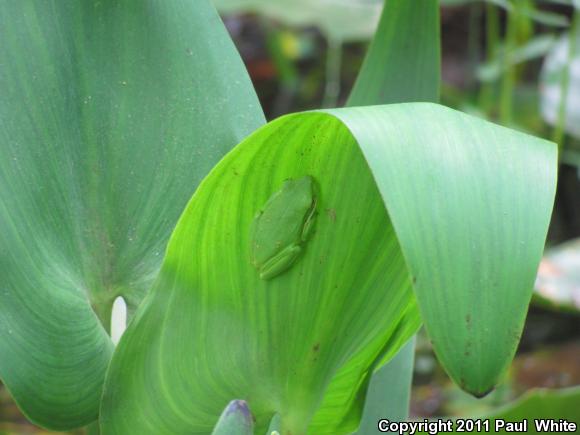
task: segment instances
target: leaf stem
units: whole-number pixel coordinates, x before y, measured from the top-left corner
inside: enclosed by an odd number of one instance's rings
[[[486,10],[486,59],[489,64],[497,58],[500,37],[499,14],[498,8],[492,3],[488,2],[485,6]],[[481,88],[479,99],[479,104],[483,112],[489,115],[493,108],[493,98],[496,86],[496,81],[485,82]]]
[[[326,84],[324,94],[324,98],[323,107],[336,107],[340,93],[341,70],[342,58],[342,41],[332,37],[328,37],[328,45],[326,65]]]
[[[516,81],[516,70],[512,60],[513,52],[516,46],[517,36],[517,10],[514,11],[508,12],[506,34],[502,61],[504,65],[504,74],[501,81],[500,92],[500,106],[499,110],[500,120],[503,125],[512,125],[513,101],[513,94]]]

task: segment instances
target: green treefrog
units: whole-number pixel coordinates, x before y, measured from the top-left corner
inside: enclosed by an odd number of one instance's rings
[[[272,195],[254,219],[251,234],[251,262],[258,271],[261,279],[268,280],[280,275],[292,266],[303,251],[305,243],[311,235],[316,214],[316,205],[317,201],[314,191],[314,180],[309,175],[298,179],[289,179],[284,182],[281,189]]]

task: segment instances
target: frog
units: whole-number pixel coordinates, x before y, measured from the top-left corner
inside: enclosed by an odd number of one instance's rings
[[[295,179],[288,179],[283,182],[281,189],[274,193],[256,215],[253,221],[250,239],[251,243],[251,262],[258,272],[261,279],[270,280],[287,271],[297,260],[304,251],[306,243],[312,235],[316,218],[317,200],[315,193],[315,181],[310,175]]]

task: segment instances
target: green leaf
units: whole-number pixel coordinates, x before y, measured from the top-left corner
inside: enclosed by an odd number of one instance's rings
[[[424,1],[419,11],[406,0],[390,0],[385,2],[379,25],[364,62],[356,84],[349,97],[348,104],[366,105],[423,101],[437,102],[439,97],[440,75],[440,35],[439,2],[435,0]],[[406,345],[393,360],[381,367],[380,364],[368,367],[351,363],[345,366],[327,391],[326,396],[327,402],[338,402],[341,392],[346,400],[352,400],[350,418],[356,422],[362,419],[359,434],[376,430],[376,418],[378,414],[396,416],[401,420],[407,418],[412,377],[413,353],[413,345]],[[362,384],[355,400],[353,401],[350,384],[361,376],[361,370],[366,371],[366,379]],[[323,425],[330,425],[326,420]]]
[[[368,397],[369,388],[372,388],[373,374],[376,370],[387,370],[399,351],[420,326],[420,319],[415,299],[408,304],[404,312],[398,313],[401,317],[387,342],[382,344],[382,349],[372,347],[352,358],[340,368],[325,392],[322,402],[309,427],[310,433],[332,434],[355,431],[359,426]],[[383,284],[383,288],[375,291],[391,291],[389,284]],[[381,406],[378,402],[369,406]],[[383,394],[390,394],[388,390]],[[399,374],[404,377],[404,373]],[[408,379],[410,384],[410,375]]]
[[[264,121],[257,100],[240,59],[217,14],[207,0],[155,0],[12,1],[1,1],[0,28],[0,293],[0,376],[28,417],[37,424],[59,430],[83,425],[96,419],[104,376],[113,348],[106,332],[113,300],[121,294],[134,309],[157,274],[169,235],[194,189],[221,156]]]
[[[415,345],[414,337],[404,346],[392,360],[379,370],[375,372],[372,376],[366,398],[365,409],[357,435],[373,435],[377,433],[377,422],[381,419],[388,419],[392,421],[404,421],[408,419],[414,361]]]
[[[101,425],[104,435],[144,433],[209,433],[225,405],[234,397],[246,399],[255,415],[258,434],[265,431],[273,414],[281,414],[281,434],[340,434],[354,431],[350,402],[330,402],[325,394],[346,365],[359,362],[362,374],[348,385],[353,398],[368,378],[364,368],[393,355],[413,335],[419,324],[412,289],[413,282],[425,322],[438,356],[455,381],[474,394],[483,394],[495,384],[511,361],[521,332],[549,221],[555,186],[556,145],[432,104],[414,103],[305,113],[283,117],[258,130],[225,157],[198,188],[173,233],[159,278],[118,346],[109,371],[101,409]],[[307,174],[316,182],[317,216],[314,232],[302,247],[301,257],[287,270],[271,280],[262,280],[250,261],[250,233],[255,216],[288,179],[299,179]]]
[[[543,433],[574,432],[569,430],[538,430],[534,421],[543,420],[552,420],[556,422],[563,420],[569,422],[576,423],[576,431],[580,422],[580,386],[570,388],[549,390],[549,389],[531,389],[515,401],[502,407],[494,412],[487,414],[474,416],[471,420],[489,421],[489,433],[507,433],[506,426],[499,423],[496,430],[496,421],[501,420],[507,423],[518,423],[518,427],[522,421],[527,421],[527,428],[526,433]],[[428,433],[425,431],[416,431],[417,434]],[[453,429],[452,433],[460,433]],[[453,427],[457,430],[457,424]]]
[[[437,0],[425,0],[418,9],[412,1],[386,1],[376,35],[372,42],[361,70],[348,100],[348,106],[357,106],[388,103],[425,101],[432,102],[439,101],[440,66],[439,9]]]
[[[491,419],[493,427],[495,426],[494,422],[499,419],[503,419],[507,422],[515,422],[524,420],[528,420],[528,433],[546,433],[546,430],[537,430],[534,420],[543,419],[551,419],[557,422],[561,419],[576,423],[576,430],[580,422],[580,414],[578,411],[580,408],[580,387],[574,387],[558,390],[538,389],[530,391],[513,403],[508,405],[493,415],[486,417]],[[495,432],[506,432],[502,430]]]

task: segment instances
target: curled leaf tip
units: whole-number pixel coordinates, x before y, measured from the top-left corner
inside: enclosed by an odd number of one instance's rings
[[[485,397],[494,391],[495,387],[492,387],[482,392],[471,392],[471,394],[475,397],[479,399],[481,399]]]

